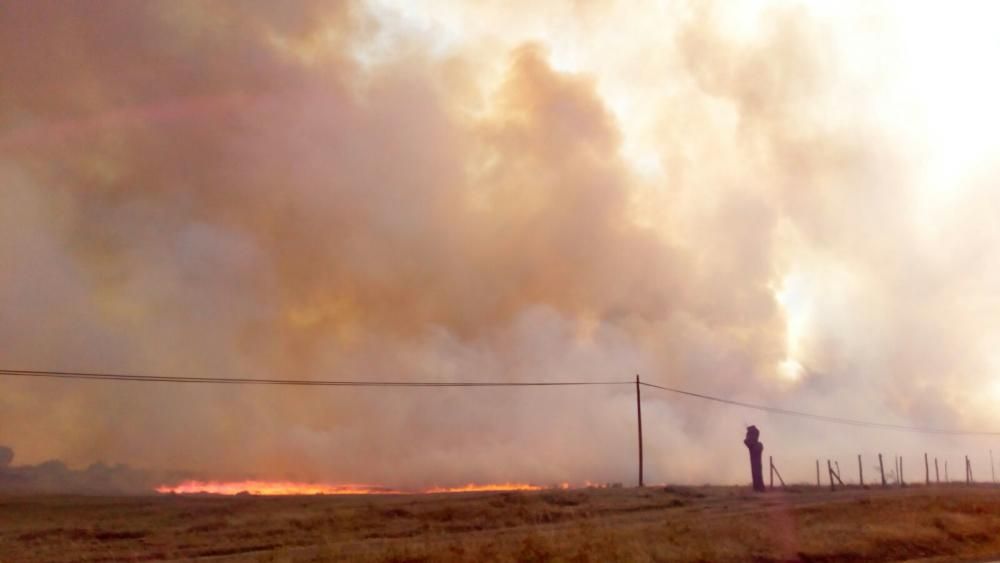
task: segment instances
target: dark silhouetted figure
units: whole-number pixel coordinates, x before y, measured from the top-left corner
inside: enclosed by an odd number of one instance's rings
[[[763,443],[759,441],[759,431],[754,425],[747,427],[746,436],[744,442],[749,451],[753,484],[753,489],[758,492],[763,492],[766,490],[762,473],[762,453],[764,448]]]

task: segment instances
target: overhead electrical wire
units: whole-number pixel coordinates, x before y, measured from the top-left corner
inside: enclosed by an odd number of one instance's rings
[[[80,372],[0,369],[0,375],[27,377],[66,379],[174,383],[227,384],[264,385],[319,386],[364,387],[518,387],[522,386],[541,387],[567,386],[621,385],[635,383],[627,381],[463,381],[371,381],[345,380],[303,380],[281,379],[159,376],[94,372]]]
[[[959,435],[999,436],[1000,432],[988,431],[963,431],[959,430],[919,427],[831,416],[739,401],[644,382],[640,382],[640,385],[682,395],[709,401],[782,415],[806,418],[820,421],[854,426],[921,433]]]
[[[434,388],[544,387],[632,385],[637,381],[610,380],[606,381],[381,381],[345,380],[312,380],[167,376],[91,372],[23,370],[0,369],[0,375],[20,377],[85,380],[122,381],[152,383],[220,384],[353,387],[382,388]],[[708,401],[781,415],[805,418],[823,422],[878,429],[933,434],[977,436],[1000,436],[1000,432],[990,431],[970,431],[912,426],[832,416],[740,401],[696,392],[639,381],[639,385],[672,393]]]

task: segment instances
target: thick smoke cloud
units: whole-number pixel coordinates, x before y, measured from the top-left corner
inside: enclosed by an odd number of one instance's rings
[[[755,19],[755,33],[734,38],[708,3],[671,12],[665,49],[648,63],[670,81],[639,134],[614,108],[600,74],[559,70],[544,36],[437,45],[374,6],[337,2],[270,3],[132,2],[85,4],[14,2],[0,12],[0,358],[5,367],[203,376],[443,380],[629,379],[633,376],[750,401],[925,426],[970,427],[996,421],[971,398],[947,391],[964,378],[980,384],[989,364],[969,343],[991,323],[968,309],[990,301],[987,281],[955,282],[953,276],[977,272],[974,253],[948,257],[967,237],[955,235],[930,251],[912,221],[912,155],[883,129],[843,110],[838,35],[801,8],[778,8]],[[629,481],[634,470],[634,397],[630,388],[553,390],[328,390],[2,380],[0,436],[28,464],[55,457],[77,467],[105,458],[159,471],[183,469],[211,478],[288,478],[377,483],[407,487],[472,481]],[[661,481],[742,480],[742,424],[757,423],[769,448],[810,475],[813,458],[888,447],[953,449],[957,443],[875,433],[860,442],[833,429],[647,393],[648,474]],[[808,302],[811,331],[796,344],[800,373],[783,375],[793,317],[774,297],[779,288],[792,300]],[[639,173],[627,155],[633,133],[645,137],[664,173],[653,177]],[[570,10],[583,30],[621,17],[621,10],[590,3]],[[976,239],[984,253],[992,236]]]
[[[75,470],[56,460],[50,460],[34,465],[9,466],[9,463],[13,457],[12,449],[0,445],[0,492],[7,494],[35,494],[40,493],[101,495],[123,495],[150,494],[154,488],[165,482],[176,482],[190,476],[180,472],[172,472],[140,470],[121,464],[110,466],[102,462],[93,463],[84,468]]]

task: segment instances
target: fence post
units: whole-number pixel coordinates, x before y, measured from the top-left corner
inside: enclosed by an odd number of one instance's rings
[[[880,472],[881,476],[881,485],[885,488],[887,484],[884,472],[883,457],[881,453],[878,454]]]
[[[926,485],[928,485],[928,487],[930,483],[929,476],[929,468],[928,455],[925,451],[924,457],[925,461],[925,473]]]
[[[635,386],[636,392],[637,418],[638,440],[638,487],[644,487],[643,468],[643,446],[642,427],[641,406],[640,383],[640,379],[637,373]]]
[[[769,455],[769,488],[773,490],[774,484],[774,470],[773,457]]]
[[[864,486],[863,472],[862,461],[862,457],[860,453],[858,456],[859,482],[860,486]]]
[[[777,475],[778,478],[781,486],[783,489],[787,486],[786,485],[779,471],[772,461],[771,466],[773,474]]]

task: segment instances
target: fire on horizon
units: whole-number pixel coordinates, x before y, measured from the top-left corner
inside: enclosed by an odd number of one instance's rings
[[[204,482],[191,480],[175,485],[162,485],[155,488],[156,492],[167,494],[204,494],[235,495],[243,493],[255,495],[290,495],[395,494],[426,494],[480,492],[525,491],[540,490],[544,487],[523,483],[503,483],[481,484],[471,483],[455,487],[432,487],[420,490],[407,491],[378,486],[358,484],[342,484],[308,483],[285,481],[259,481],[253,480],[222,482]],[[559,488],[569,488],[567,484]]]
[[[979,431],[1000,429],[1000,150],[999,3],[638,1],[466,2],[457,1],[229,2],[107,0],[75,3],[14,1],[0,7],[0,369],[102,372],[181,378],[407,381],[629,381],[640,373],[644,382],[755,404],[910,427]],[[348,483],[382,483],[390,490],[436,492],[436,484],[631,483],[635,480],[635,392],[628,384],[571,388],[375,388],[212,385],[0,376],[0,440],[19,456],[0,467],[0,487],[149,490],[352,492],[382,490]],[[989,445],[983,438],[841,426],[653,391],[642,395],[645,477],[649,482],[746,483],[745,448],[731,439],[752,424],[760,428],[786,480],[812,482],[815,459],[922,455],[985,464]]]

